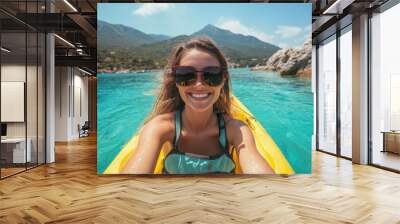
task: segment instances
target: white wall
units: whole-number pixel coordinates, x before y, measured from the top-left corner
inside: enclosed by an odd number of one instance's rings
[[[55,129],[56,127],[55,136],[55,141],[67,141],[79,138],[78,128],[78,124],[83,125],[88,119],[88,78],[81,72],[78,69],[70,67],[56,67],[55,100]]]
[[[72,126],[73,128],[71,133],[73,137],[78,137],[79,133],[77,128],[78,124],[83,125],[85,121],[88,121],[88,77],[86,76],[82,76],[83,73],[77,70],[75,70],[74,81],[74,95],[74,107],[73,109],[75,113],[73,113]]]
[[[25,73],[26,75],[25,67],[25,63],[24,65],[12,64],[3,64],[1,67],[1,81],[16,81],[25,82]],[[7,136],[10,137],[25,137],[25,122],[9,122],[11,123],[7,123]],[[1,110],[5,110],[7,108],[1,108]]]
[[[3,64],[1,67],[1,81],[4,82],[25,82],[26,68],[24,63],[24,65],[12,64]],[[18,137],[24,137],[25,135],[25,127],[24,122],[11,122],[13,123],[8,123],[8,134],[9,136]],[[1,108],[1,110],[6,110],[6,108]],[[2,96],[2,98],[6,97],[7,96]],[[29,66],[27,70],[30,70]]]
[[[25,120],[24,116],[25,90],[25,82],[7,82],[1,81],[1,108],[5,108],[1,110],[1,122],[24,122]],[[35,107],[36,109],[36,104]]]
[[[24,82],[26,85],[26,107],[23,105],[20,112],[24,114],[26,113],[26,120],[19,122],[6,122],[7,126],[7,138],[24,138],[25,134],[29,140],[32,153],[32,161],[36,163],[36,158],[39,158],[39,163],[44,163],[44,133],[45,135],[44,128],[45,123],[44,118],[44,88],[42,68],[36,66],[14,63],[10,64],[2,64],[1,69],[1,82]],[[7,111],[8,110],[12,110],[11,108],[1,107],[3,113],[5,109],[8,113],[17,113],[12,111]],[[2,98],[8,98],[7,95],[2,95]],[[27,76],[27,81],[25,80]]]
[[[1,66],[2,72],[1,71],[2,78],[1,76],[2,80],[0,81],[20,81],[25,82],[25,63],[24,65],[12,64],[4,64]]]
[[[3,64],[1,67],[1,81],[4,82],[10,81],[11,82],[26,82],[25,78],[26,74],[26,70],[28,72],[28,76],[27,99],[27,118],[29,123],[28,125],[28,137],[30,137],[29,133],[31,133],[30,129],[32,126],[32,130],[36,130],[36,123],[37,115],[32,111],[36,112],[37,103],[36,94],[36,80],[31,79],[31,74],[35,74],[34,76],[36,77],[36,66],[29,66],[25,67],[25,65],[15,64]],[[9,137],[25,137],[25,122],[7,122],[7,133]],[[6,110],[8,108],[2,108],[2,110]],[[36,131],[35,134],[36,137]]]
[[[69,69],[68,67],[56,67],[55,70],[55,115],[55,141],[68,141],[68,131],[69,127],[68,123],[69,111],[68,112],[69,104],[69,95],[68,97],[70,80]]]

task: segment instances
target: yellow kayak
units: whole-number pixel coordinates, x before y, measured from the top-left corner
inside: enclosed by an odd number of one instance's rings
[[[236,97],[232,97],[232,116],[236,119],[240,120],[246,123],[251,130],[255,139],[256,145],[259,152],[275,172],[277,174],[295,174],[291,166],[274,141],[262,126],[249,111]],[[133,154],[137,146],[139,138],[139,134],[136,134],[122,149],[106,169],[103,174],[119,174],[124,168],[129,159]],[[163,162],[165,157],[172,148],[171,144],[167,142],[163,145],[155,167],[154,174],[161,174],[163,169]],[[233,159],[236,165],[235,173],[242,173],[236,150],[233,150]]]

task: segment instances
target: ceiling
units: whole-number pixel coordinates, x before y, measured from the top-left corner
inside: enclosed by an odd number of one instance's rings
[[[59,36],[55,38],[56,50],[56,65],[72,65],[79,66],[96,74],[96,47],[97,14],[96,9],[97,3],[125,2],[136,2],[134,1],[94,0],[0,0],[0,21],[2,32],[6,33],[14,33],[23,32],[27,29],[31,31],[48,32],[54,32]],[[288,0],[284,1],[272,0],[252,0],[251,2],[288,3],[312,3],[312,8],[313,14],[312,19],[313,25],[312,29],[313,39],[321,35],[338,21],[346,16],[350,15],[354,16],[361,12],[375,8],[389,0]],[[233,0],[219,0],[207,2],[249,2],[242,0],[237,1]],[[206,2],[203,0],[192,0],[189,2]],[[138,2],[152,2],[150,1],[136,1]],[[8,34],[6,38],[13,38]],[[175,0],[175,2],[183,2],[180,0]],[[18,36],[15,40],[20,41]],[[161,0],[155,2],[166,2]],[[174,2],[174,0],[170,0],[167,2]]]

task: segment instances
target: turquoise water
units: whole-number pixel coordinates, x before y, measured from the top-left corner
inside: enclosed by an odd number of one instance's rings
[[[306,79],[282,77],[272,72],[251,71],[246,68],[230,69],[233,92],[249,109],[261,123],[278,145],[290,163],[297,173],[311,173],[311,139],[313,124],[313,96],[311,92],[311,81]],[[143,120],[150,111],[155,99],[155,91],[158,86],[160,73],[155,72],[129,74],[98,74],[98,162],[97,167],[98,173],[102,173],[122,148],[135,133]]]

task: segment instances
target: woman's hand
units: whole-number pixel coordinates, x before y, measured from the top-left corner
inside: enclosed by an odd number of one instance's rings
[[[161,148],[164,143],[174,137],[170,135],[174,133],[174,127],[170,117],[174,115],[168,114],[164,114],[155,117],[146,124],[143,128],[140,134],[139,139],[138,145],[133,155],[129,160],[126,165],[122,173],[127,174],[153,174],[160,151]]]
[[[248,126],[241,121],[232,119],[227,123],[227,131],[229,142],[233,143],[234,148],[237,150],[238,155],[241,168],[244,174],[273,174],[274,172],[267,162],[259,153],[256,147],[255,141],[252,133]]]

